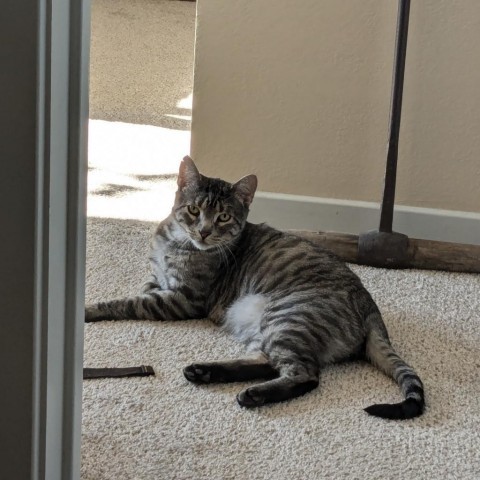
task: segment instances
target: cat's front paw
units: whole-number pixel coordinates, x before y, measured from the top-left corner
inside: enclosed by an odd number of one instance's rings
[[[184,368],[183,372],[186,379],[192,382],[197,383],[209,383],[211,378],[211,374],[209,370],[203,366],[198,364],[193,364]]]
[[[104,319],[104,317],[99,309],[96,304],[89,304],[91,305],[86,305],[85,310],[85,322],[87,323],[102,320]]]
[[[249,408],[264,405],[265,401],[265,397],[260,393],[256,387],[250,387],[243,391],[238,394],[236,398],[238,403],[240,406]]]

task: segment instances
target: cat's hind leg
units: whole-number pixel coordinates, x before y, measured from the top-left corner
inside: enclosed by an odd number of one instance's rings
[[[261,352],[257,352],[239,359],[201,363],[195,363],[184,368],[183,373],[187,380],[196,383],[222,383],[243,381],[261,378],[270,378],[278,375],[277,371],[270,365],[266,356]]]
[[[264,334],[260,348],[264,353],[273,367],[279,374],[278,378],[255,385],[244,390],[237,395],[237,400],[240,405],[246,407],[254,407],[269,403],[280,402],[303,395],[317,387],[319,383],[319,377],[320,367],[318,359],[318,353],[311,332],[305,328],[303,323],[299,324],[280,316],[274,319],[267,319],[267,326],[264,330]]]
[[[300,365],[294,365],[287,368],[281,369],[279,377],[253,386],[244,390],[237,395],[238,404],[244,407],[255,407],[270,403],[274,403],[283,401],[303,395],[317,387],[319,383],[319,378],[318,373],[309,372],[307,369]]]

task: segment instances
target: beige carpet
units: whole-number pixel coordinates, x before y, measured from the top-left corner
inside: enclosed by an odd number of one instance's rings
[[[235,395],[245,384],[195,386],[184,379],[181,368],[193,361],[236,357],[243,348],[207,321],[154,322],[140,321],[105,322],[86,325],[85,364],[89,366],[121,366],[151,364],[156,372],[156,377],[84,381],[82,478],[86,480],[119,479],[237,479],[476,479],[480,478],[480,276],[437,272],[391,271],[356,266],[357,271],[381,308],[395,346],[405,359],[413,364],[425,383],[428,407],[424,416],[411,421],[393,422],[370,417],[361,409],[373,402],[395,402],[401,398],[397,385],[366,364],[357,363],[330,367],[324,372],[319,389],[299,399],[254,410],[243,410],[236,404]],[[87,300],[93,301],[136,292],[147,271],[146,258],[149,236],[154,224],[130,220],[90,219],[88,232]]]
[[[413,271],[392,271],[355,267],[381,308],[395,347],[415,367],[425,383],[428,407],[424,416],[401,424],[370,417],[361,409],[374,402],[400,401],[398,387],[370,366],[358,363],[331,367],[324,372],[319,389],[297,400],[256,410],[242,410],[234,399],[245,384],[194,386],[184,379],[181,368],[193,361],[236,357],[243,349],[206,321],[164,322],[105,322],[85,325],[85,365],[93,367],[152,364],[156,377],[84,381],[82,480],[181,480],[428,479],[480,479],[480,349],[480,276]],[[164,0],[92,0],[92,36],[89,213],[87,263],[87,302],[135,293],[146,275],[149,235],[155,224],[141,220],[158,220],[168,212],[172,199],[175,172],[182,155],[188,152],[195,3]]]
[[[190,128],[188,103],[177,103],[190,96],[192,89],[194,28],[196,3],[172,0],[92,0],[91,57],[90,84],[90,118],[137,124],[144,124],[184,130]]]

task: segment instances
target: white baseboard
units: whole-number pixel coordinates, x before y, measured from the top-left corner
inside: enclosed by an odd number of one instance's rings
[[[265,222],[274,227],[281,229],[297,229],[315,231],[331,231],[355,234],[378,228],[380,212],[380,205],[372,202],[352,201],[346,200],[261,192],[257,192],[251,207],[249,219],[252,223],[258,223]],[[480,244],[480,214],[471,212],[454,211],[404,206],[395,206],[393,229],[410,237],[459,243],[474,244]]]

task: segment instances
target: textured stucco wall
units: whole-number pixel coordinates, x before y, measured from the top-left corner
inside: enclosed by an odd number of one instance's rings
[[[192,152],[200,167],[208,174],[233,179],[254,171],[259,177],[260,189],[265,191],[378,202],[382,192],[390,97],[397,2],[380,0],[304,0],[300,2],[291,0],[198,0],[192,139]],[[476,0],[423,0],[412,2],[406,72],[397,193],[398,204],[480,212],[480,2]]]

